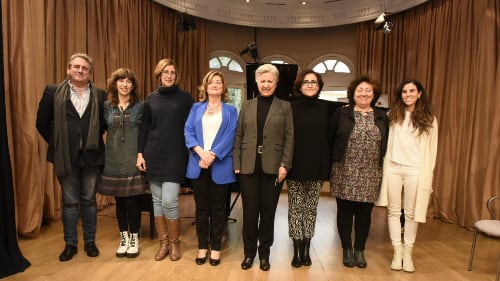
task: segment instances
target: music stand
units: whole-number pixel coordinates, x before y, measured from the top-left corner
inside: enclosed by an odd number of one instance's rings
[[[238,182],[233,182],[235,183],[230,184],[227,195],[227,203],[226,207],[227,215],[227,221],[230,222],[235,222],[238,220],[234,218],[229,217],[240,195],[240,187]],[[237,192],[236,196],[231,203],[231,193],[233,192]]]

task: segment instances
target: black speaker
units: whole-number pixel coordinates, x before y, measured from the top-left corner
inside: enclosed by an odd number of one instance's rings
[[[277,67],[279,71],[279,79],[277,87],[274,95],[281,99],[289,101],[294,100],[293,87],[297,74],[298,70],[298,65],[294,64],[272,64]],[[259,95],[257,85],[255,79],[255,70],[264,63],[248,63],[246,66],[247,97],[247,100],[252,99]]]

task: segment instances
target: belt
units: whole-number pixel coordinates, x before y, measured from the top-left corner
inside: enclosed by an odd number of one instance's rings
[[[262,154],[263,152],[263,146],[261,145],[262,146],[257,146],[257,152],[258,154]]]

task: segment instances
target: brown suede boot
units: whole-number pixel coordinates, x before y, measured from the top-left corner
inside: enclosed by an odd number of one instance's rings
[[[180,259],[181,257],[180,249],[179,236],[179,220],[177,219],[167,219],[167,225],[168,237],[170,254],[170,258],[172,261],[176,261]]]
[[[157,232],[158,237],[160,241],[160,247],[156,254],[155,255],[154,259],[157,261],[163,260],[169,252],[169,242],[168,237],[167,226],[166,221],[164,216],[156,216],[155,219],[155,224]]]

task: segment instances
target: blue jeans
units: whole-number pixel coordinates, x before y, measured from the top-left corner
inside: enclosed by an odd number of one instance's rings
[[[172,182],[165,182],[151,181],[149,182],[152,195],[154,213],[155,217],[160,216],[166,216],[167,219],[179,219],[178,199],[178,195],[180,188],[180,184]]]
[[[62,219],[64,231],[64,239],[67,244],[76,246],[78,243],[78,237],[77,228],[79,217],[81,215],[84,242],[88,242],[95,241],[96,226],[97,220],[96,193],[95,189],[97,180],[102,170],[102,166],[87,166],[83,168],[72,167],[72,172],[64,176],[58,178],[61,186],[63,207],[62,208]]]

